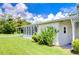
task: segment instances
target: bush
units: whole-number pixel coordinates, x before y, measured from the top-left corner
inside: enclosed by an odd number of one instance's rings
[[[3,26],[3,29],[2,30],[4,34],[13,34],[16,30],[16,29],[13,23],[6,22]]]
[[[19,27],[18,27],[16,31],[18,34],[23,33],[23,29]]]
[[[4,28],[2,27],[4,26],[0,25],[0,34],[4,32],[1,30]]]
[[[77,39],[73,41],[72,44],[73,50],[78,53],[79,53],[79,39]]]
[[[56,35],[56,31],[57,32],[55,28],[51,27],[47,27],[46,29],[41,32],[41,37],[40,38],[42,39],[39,40],[39,44],[44,44],[50,46],[52,46],[53,41]]]
[[[32,35],[32,39],[36,42],[38,42],[37,33],[35,33]]]
[[[34,41],[39,43],[40,44],[49,45],[47,46],[52,46],[52,44],[57,32],[55,28],[51,27],[48,27],[40,33],[37,33],[33,34],[32,38]]]

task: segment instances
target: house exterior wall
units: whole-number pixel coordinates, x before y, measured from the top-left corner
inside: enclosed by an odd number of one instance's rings
[[[76,22],[75,25],[75,29],[76,27],[75,32],[75,37],[76,35],[75,39],[79,39],[79,22]]]
[[[39,33],[43,30],[48,26],[50,26],[56,28],[57,32],[58,31],[56,35],[56,38],[55,38],[53,43],[51,44],[58,45],[62,46],[68,44],[72,42],[72,28],[71,21],[69,20],[64,20],[66,21],[61,21],[49,23],[45,24],[36,25],[32,26],[34,25],[29,26],[31,30],[32,32],[30,33],[34,32],[32,30],[34,29],[31,27],[37,26],[37,32]],[[32,35],[32,33],[31,35],[27,35],[27,31],[28,33],[27,28],[28,26],[23,28],[24,30],[23,29],[24,33],[23,37],[30,37],[31,39]],[[64,27],[66,27],[66,33],[64,33]]]
[[[75,39],[79,39],[79,18],[74,18],[73,21],[74,23],[75,33],[74,36],[75,34]]]
[[[55,28],[56,28],[57,32],[58,30],[56,37],[57,38],[55,38],[53,43],[55,44],[53,45],[65,45],[71,43],[72,39],[71,41],[72,37],[72,34],[71,21],[65,21],[61,22],[56,22],[52,23],[44,24],[38,26],[38,33],[42,31],[41,30],[45,29],[47,26],[51,26]],[[63,32],[63,27],[66,26],[67,28],[67,33],[65,35]]]
[[[48,25],[49,26],[56,28],[56,30],[59,30],[59,23],[55,22],[55,23],[43,24],[38,26],[38,33],[45,29]],[[58,40],[59,39],[58,34],[60,33],[57,33],[56,35],[56,39],[55,37],[53,44],[54,42],[54,45],[59,45]]]
[[[79,39],[79,15],[76,15],[72,17],[72,32],[73,42],[75,39]]]
[[[62,21],[64,22],[59,22],[59,41],[58,41],[61,46],[66,45],[70,43],[71,43],[72,39],[72,30],[71,21]],[[66,33],[64,33],[64,27],[66,27]]]

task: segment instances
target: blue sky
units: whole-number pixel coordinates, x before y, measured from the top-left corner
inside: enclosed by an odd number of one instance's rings
[[[51,18],[55,17],[55,18],[67,16],[67,14],[71,12],[72,13],[73,11],[74,13],[76,9],[75,8],[76,4],[74,3],[0,3],[0,12],[1,14],[6,13],[12,14],[13,15],[17,15],[15,14],[19,15],[23,16],[22,15],[29,19],[36,19],[41,18],[39,19],[44,19],[44,17],[49,18],[47,17]]]
[[[73,7],[77,4],[73,3],[26,3],[24,4],[28,7],[28,11],[35,14],[47,14],[51,13],[55,14],[60,11],[61,8],[68,8]],[[14,6],[16,6],[17,3],[10,3]],[[3,3],[0,3],[0,7],[4,6],[3,5]]]
[[[37,3],[35,4],[26,4],[28,7],[29,12],[30,12],[38,14],[47,14],[51,13],[55,14],[60,11],[61,8],[67,8],[74,7],[76,5],[73,3],[62,3],[64,4],[60,3],[38,3],[40,4]]]

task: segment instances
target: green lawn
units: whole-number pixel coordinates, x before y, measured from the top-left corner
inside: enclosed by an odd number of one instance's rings
[[[57,47],[50,47],[43,45],[39,45],[31,40],[32,39],[26,39],[19,37],[0,37],[0,54],[2,55],[6,55],[4,54],[9,55],[18,55],[16,54],[21,55],[49,55],[53,54],[56,55],[60,55],[58,54],[62,55],[65,54],[63,55],[67,54],[71,54],[70,53],[61,48]],[[5,36],[5,35],[4,34],[4,36]]]

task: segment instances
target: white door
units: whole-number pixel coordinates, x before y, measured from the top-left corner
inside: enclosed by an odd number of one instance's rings
[[[62,38],[61,41],[62,39],[62,45],[66,45],[70,43],[69,38],[68,30],[69,32],[69,30],[67,25],[62,25],[62,36],[61,34]]]

